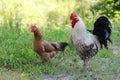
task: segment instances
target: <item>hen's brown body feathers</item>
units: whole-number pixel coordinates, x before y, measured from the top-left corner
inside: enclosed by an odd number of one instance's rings
[[[34,28],[36,28],[34,32],[34,48],[35,52],[39,54],[41,57],[43,61],[47,62],[48,61],[55,56],[58,52],[59,51],[64,51],[64,50],[67,45],[67,43],[65,42],[48,42],[43,40],[42,37],[41,33],[40,32],[37,27]]]

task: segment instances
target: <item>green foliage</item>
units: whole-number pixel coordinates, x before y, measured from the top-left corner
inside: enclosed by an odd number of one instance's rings
[[[95,5],[90,8],[93,9],[93,13],[94,11],[96,15],[96,12],[100,12],[99,13],[107,16],[112,18],[115,17],[119,19],[120,19],[120,10],[119,12],[120,6],[120,0],[102,0],[98,1]]]
[[[39,78],[36,75],[42,76],[43,77],[47,75],[62,74],[69,74],[73,76],[72,79],[80,79],[78,78],[87,79],[91,79],[91,80],[95,77],[98,76],[103,79],[108,79],[109,77],[113,79],[114,77],[115,79],[116,75],[114,75],[111,77],[107,75],[103,75],[104,73],[106,74],[108,73],[113,74],[120,70],[118,68],[120,65],[116,63],[119,63],[120,61],[119,59],[120,57],[119,55],[113,55],[112,53],[114,49],[114,48],[111,47],[114,46],[118,47],[120,46],[119,39],[120,34],[115,32],[114,31],[119,31],[119,26],[115,25],[117,26],[113,29],[113,34],[112,37],[113,41],[113,45],[108,44],[111,46],[109,46],[109,50],[104,50],[99,51],[99,53],[91,59],[90,63],[90,69],[94,70],[93,71],[86,73],[81,72],[82,68],[82,64],[83,64],[76,52],[72,47],[69,42],[70,30],[66,27],[70,27],[68,26],[59,26],[60,29],[48,29],[40,28],[41,31],[45,40],[50,41],[65,41],[69,43],[69,45],[64,52],[60,52],[56,57],[49,62],[48,63],[44,63],[42,62],[40,57],[34,52],[33,47],[33,38],[34,38],[32,33],[30,33],[29,29],[22,30],[18,29],[18,30],[5,27],[0,27],[0,50],[0,67],[2,68],[6,68],[11,70],[15,70],[23,72],[29,73],[32,78]],[[119,49],[115,49],[119,51],[120,51]],[[43,76],[41,75],[45,75]],[[91,76],[92,74],[92,78]]]
[[[68,0],[70,1],[62,0],[50,0],[48,3],[48,0],[32,0],[26,1],[20,0],[16,1],[12,0],[1,0],[0,3],[1,8],[0,13],[0,25],[1,23],[0,30],[0,67],[2,68],[6,68],[11,70],[15,70],[23,72],[30,74],[30,78],[39,80],[40,79],[46,77],[46,75],[54,75],[59,74],[71,76],[72,74],[72,79],[76,80],[77,79],[89,79],[93,80],[95,77],[99,77],[103,79],[114,79],[120,76],[115,76],[117,75],[113,74],[120,71],[119,65],[120,67],[120,60],[120,56],[118,55],[114,55],[112,54],[114,50],[119,52],[120,51],[119,46],[120,48],[119,36],[120,28],[118,23],[112,24],[114,25],[113,29],[112,40],[113,38],[113,43],[109,49],[109,51],[103,49],[95,56],[91,59],[90,63],[90,69],[92,69],[92,71],[85,73],[82,72],[82,62],[76,52],[70,44],[69,40],[70,34],[70,22],[69,17],[71,12],[75,11],[79,15],[81,16],[88,28],[92,28],[93,23],[98,15],[92,15],[89,9],[90,9],[90,4],[92,3],[85,1],[87,0]],[[29,28],[28,26],[32,23],[34,23],[38,25],[43,35],[43,38],[47,41],[53,42],[54,41],[65,41],[69,44],[66,48],[64,52],[60,52],[56,57],[49,62],[48,63],[44,63],[42,62],[40,57],[34,52],[33,47],[33,34],[29,32]],[[108,75],[104,75],[104,73],[112,73],[113,71],[113,73],[112,77]],[[0,78],[1,80],[1,75]],[[56,79],[59,77],[55,78]]]
[[[40,57],[34,52],[33,47],[33,38],[34,38],[32,33],[29,32],[29,29],[25,30],[19,30],[21,29],[16,30],[16,29],[14,30],[10,28],[4,27],[0,27],[1,31],[0,38],[1,43],[0,44],[1,48],[0,46],[0,67],[2,67],[10,69],[14,69],[16,70],[28,72],[28,73],[31,72],[35,73],[36,72],[40,72],[47,73],[45,74],[52,73],[52,74],[56,71],[52,68],[58,65],[56,64],[55,66],[55,63],[51,63],[45,64],[42,62]],[[54,31],[56,30],[49,31],[48,29],[47,31],[43,29],[41,29],[42,34],[43,32],[43,37],[48,41],[67,41],[69,40],[65,37],[68,36],[69,32],[68,31],[58,30]],[[57,36],[53,38],[53,36],[55,36],[56,35],[60,35],[58,36]],[[61,52],[60,54],[62,54]],[[49,35],[46,35],[47,34]],[[64,35],[65,34],[67,35]]]
[[[21,0],[16,1],[10,0],[1,0],[0,3],[1,8],[0,9],[0,14],[1,20],[0,18],[1,23],[0,24],[4,26],[6,26],[12,28],[16,28],[18,29],[22,27],[28,27],[31,23],[36,24],[42,27],[51,26],[57,28],[58,25],[68,25],[70,23],[70,19],[69,17],[71,13],[72,12],[74,11],[84,19],[85,19],[86,23],[90,22],[89,19],[93,19],[92,18],[90,10],[88,10],[90,7],[90,2],[89,2],[85,0],[68,0],[70,1],[62,0],[52,0],[48,1],[44,0],[31,0],[27,1]]]
[[[0,79],[3,80],[9,80],[7,79],[12,80],[30,80],[29,76],[25,73],[21,73],[18,71],[14,71],[2,68],[0,68]]]

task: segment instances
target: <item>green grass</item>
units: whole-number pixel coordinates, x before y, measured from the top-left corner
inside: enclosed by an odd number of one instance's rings
[[[0,73],[5,72],[4,68],[8,69],[6,71],[9,73],[11,73],[18,75],[21,77],[20,75],[23,73],[27,74],[29,74],[25,76],[26,80],[30,80],[28,79],[35,80],[42,80],[46,78],[55,80],[59,78],[63,79],[63,80],[67,79],[72,80],[92,80],[96,78],[99,78],[105,80],[113,80],[119,78],[120,78],[120,67],[119,69],[120,63],[120,57],[119,53],[120,49],[119,50],[120,45],[120,41],[119,43],[120,37],[120,30],[119,25],[115,24],[113,28],[112,38],[113,40],[113,44],[110,44],[109,42],[109,50],[104,49],[100,51],[99,52],[98,54],[91,59],[89,69],[90,67],[90,71],[88,72],[82,72],[82,62],[76,52],[71,46],[72,45],[67,46],[64,52],[59,52],[59,54],[49,62],[47,63],[42,63],[41,59],[33,50],[33,39],[34,39],[33,35],[30,31],[29,29],[21,29],[23,30],[17,29],[11,29],[7,27],[0,27]],[[52,27],[47,29],[42,27],[38,29],[40,29],[43,35],[43,38],[48,41],[65,41],[69,43],[70,44],[69,40],[70,32],[69,26],[60,26],[57,28],[52,29]],[[3,74],[2,76],[1,74],[0,79],[4,79],[5,78]],[[114,49],[118,53],[114,54],[113,53]],[[11,75],[11,77],[10,80],[13,80]],[[9,70],[12,70],[12,72],[9,72]],[[23,80],[19,78],[18,80]],[[16,73],[16,72],[20,72],[17,74]],[[8,76],[10,75],[5,75]]]
[[[30,80],[30,79],[26,73],[21,73],[17,71],[12,71],[7,69],[1,68],[0,69],[0,80]]]

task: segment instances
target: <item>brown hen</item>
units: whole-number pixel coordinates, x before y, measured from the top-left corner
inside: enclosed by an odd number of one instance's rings
[[[31,32],[35,33],[34,34],[34,50],[37,54],[41,56],[41,59],[45,62],[46,62],[53,58],[54,56],[55,58],[55,56],[58,52],[59,51],[64,51],[64,50],[67,45],[67,43],[65,42],[48,42],[43,40],[42,35],[39,30],[36,26],[37,25],[31,25]]]

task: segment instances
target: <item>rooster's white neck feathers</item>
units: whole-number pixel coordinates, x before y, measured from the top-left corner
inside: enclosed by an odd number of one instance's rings
[[[70,32],[72,32],[72,36],[76,37],[74,38],[85,39],[83,38],[87,36],[86,27],[84,23],[80,17],[78,16],[79,17],[75,17],[79,19],[79,21],[73,26],[75,27],[71,29],[73,30]]]

